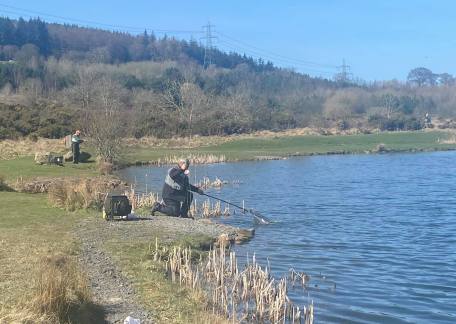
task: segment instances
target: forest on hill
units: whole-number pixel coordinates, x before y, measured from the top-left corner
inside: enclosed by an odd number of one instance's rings
[[[456,117],[456,87],[454,77],[447,73],[437,74],[421,66],[411,70],[405,82],[394,81],[372,82],[353,82],[345,78],[325,79],[278,67],[261,59],[255,59],[244,54],[211,49],[211,65],[204,64],[205,47],[195,40],[186,40],[165,36],[160,38],[147,31],[139,35],[78,26],[47,23],[39,19],[16,19],[0,18],[0,139],[32,135],[54,138],[62,137],[75,128],[95,128],[94,124],[109,124],[112,130],[133,137],[154,136],[161,137],[201,135],[223,135],[261,130],[279,130],[300,127],[357,129],[404,130],[423,128],[423,115],[429,113],[433,116],[451,119]]]

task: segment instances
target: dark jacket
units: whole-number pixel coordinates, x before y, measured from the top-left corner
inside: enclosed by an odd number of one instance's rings
[[[188,194],[188,190],[195,192],[198,192],[198,188],[190,184],[188,176],[184,174],[183,170],[177,166],[168,170],[167,176],[163,188],[162,195],[163,199],[170,199],[178,201],[185,201]]]

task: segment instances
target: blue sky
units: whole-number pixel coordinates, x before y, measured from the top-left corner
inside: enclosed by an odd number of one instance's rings
[[[187,39],[191,37],[198,39],[203,35],[199,33],[208,21],[215,25],[217,39],[213,43],[219,48],[262,57],[284,67],[292,67],[301,72],[328,77],[332,76],[345,58],[354,76],[367,80],[386,80],[395,79],[404,80],[411,69],[422,65],[437,73],[447,72],[456,75],[455,59],[456,55],[456,1],[444,0],[363,0],[242,1],[238,0],[224,1],[158,1],[148,0],[131,1],[81,0],[75,1],[37,0],[0,0],[0,15],[18,17],[40,16],[47,21],[65,22],[63,18],[51,17],[58,16],[70,18],[82,25],[101,27],[108,25],[129,27],[116,28],[138,33],[145,28],[149,30],[167,30],[169,35]]]

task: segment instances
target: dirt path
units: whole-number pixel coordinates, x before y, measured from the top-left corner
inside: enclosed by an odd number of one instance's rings
[[[83,222],[77,232],[78,236],[81,240],[81,254],[80,260],[89,279],[94,298],[94,302],[103,307],[105,311],[105,318],[108,323],[123,323],[126,317],[130,316],[141,320],[141,323],[153,323],[152,315],[142,307],[138,301],[131,283],[121,272],[107,252],[103,250],[101,237],[94,235],[95,233],[86,228],[94,222]]]
[[[216,224],[205,220],[196,220],[159,216],[141,220],[127,221],[115,221],[107,222],[100,218],[92,218],[86,219],[79,223],[75,232],[81,243],[80,261],[89,278],[95,302],[104,308],[106,313],[106,319],[108,323],[122,323],[127,316],[141,319],[141,323],[153,323],[153,317],[151,312],[144,309],[141,304],[129,279],[125,277],[110,255],[103,247],[103,243],[109,240],[114,240],[119,243],[144,242],[154,241],[155,233],[159,233],[162,241],[171,241],[189,234],[210,236],[215,239],[221,237],[232,239],[239,238],[239,229],[220,224]]]

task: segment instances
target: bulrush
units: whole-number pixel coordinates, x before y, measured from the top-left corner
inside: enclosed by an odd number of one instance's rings
[[[290,269],[289,278],[276,279],[271,276],[269,267],[262,268],[256,261],[255,255],[247,263],[242,271],[239,270],[237,257],[235,252],[228,249],[223,242],[216,248],[210,250],[205,258],[200,257],[195,263],[192,259],[192,249],[179,247],[165,248],[160,248],[156,240],[154,252],[149,248],[154,260],[164,265],[170,279],[174,282],[187,287],[199,294],[205,295],[208,302],[207,309],[218,315],[224,316],[234,322],[251,321],[266,323],[302,323],[309,324],[313,323],[313,304],[301,307],[292,303],[287,295],[288,283],[299,281],[305,286],[308,276]]]

